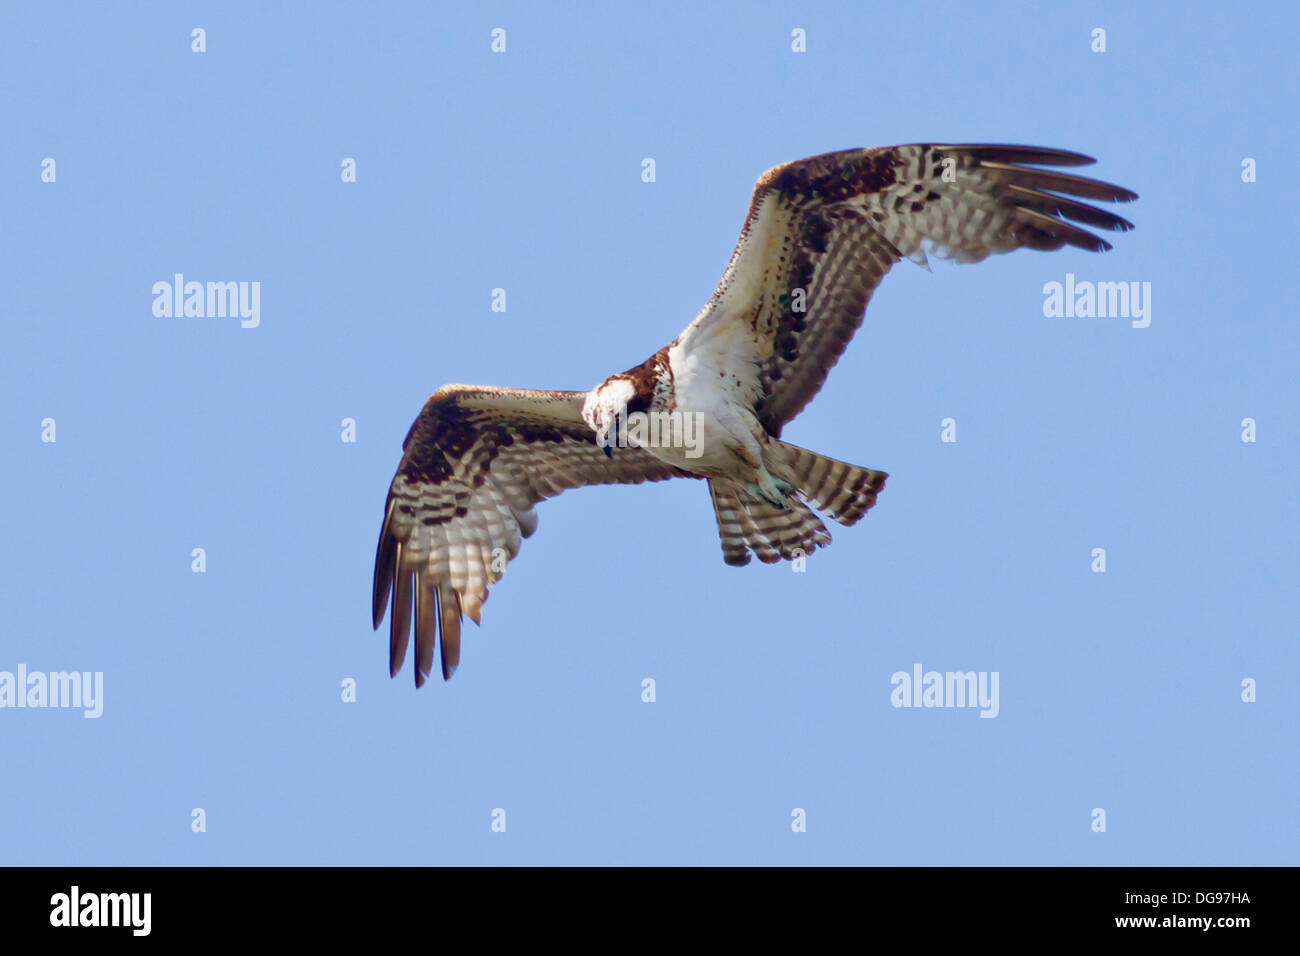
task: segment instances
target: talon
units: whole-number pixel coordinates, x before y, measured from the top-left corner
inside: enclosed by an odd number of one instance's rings
[[[776,498],[770,499],[771,503],[782,510],[786,510],[790,507],[789,502],[789,497],[794,493],[794,486],[788,482],[781,479],[774,479],[771,484],[771,491],[775,492]]]
[[[750,490],[754,497],[782,510],[786,510],[790,507],[789,498],[794,492],[794,486],[783,480],[775,478],[750,486]]]
[[[787,510],[789,506],[786,498],[782,497],[774,497],[769,493],[765,493],[764,498],[768,503],[781,510]]]

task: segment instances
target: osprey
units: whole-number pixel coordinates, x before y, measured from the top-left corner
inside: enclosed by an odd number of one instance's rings
[[[926,266],[926,252],[965,263],[1019,248],[1109,250],[1110,244],[1067,220],[1110,230],[1129,230],[1131,222],[1070,197],[1127,203],[1137,194],[1118,186],[1040,167],[1086,165],[1095,160],[1072,152],[1019,145],[913,145],[835,152],[778,166],[759,177],[737,246],[714,294],[682,334],[639,366],[608,378],[588,392],[445,385],[432,395],[411,427],[386,502],[374,569],[372,615],[377,630],[391,598],[390,675],[402,668],[414,622],[417,688],[429,675],[439,631],[442,675],[448,680],[458,666],[463,615],[478,623],[487,592],[538,525],[534,505],[567,489],[594,484],[633,484],[679,477],[707,480],[726,564],[797,558],[831,542],[818,511],[847,527],[873,507],[888,475],[841,462],[781,441],[782,428],[808,404],[860,325],[871,294],[893,264],[903,258]]]

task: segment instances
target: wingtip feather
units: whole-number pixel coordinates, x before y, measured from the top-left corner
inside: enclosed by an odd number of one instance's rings
[[[438,605],[436,589],[431,587],[426,580],[417,575],[415,590],[415,603],[416,607],[415,622],[416,641],[415,682],[417,688],[423,686],[431,670],[437,635]]]
[[[411,573],[400,571],[401,547],[400,543],[396,550],[399,570],[394,580],[393,591],[393,606],[390,618],[390,676],[395,676],[401,669],[409,643],[412,605],[411,582]]]
[[[445,680],[449,680],[459,666],[461,619],[461,609],[457,593],[449,582],[443,581],[439,587],[439,606],[441,622],[441,640],[440,644],[442,673]]]
[[[390,526],[393,508],[390,501],[381,530],[377,546],[372,589],[372,625],[374,630],[378,630],[386,613],[396,565],[397,542],[390,533]]]

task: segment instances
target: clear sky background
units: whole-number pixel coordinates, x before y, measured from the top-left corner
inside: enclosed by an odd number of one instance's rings
[[[660,10],[659,5],[121,4],[24,3],[0,11],[0,271],[0,534],[0,669],[103,671],[103,717],[67,710],[0,710],[0,862],[24,864],[1297,864],[1297,625],[1299,441],[1295,13],[1290,5],[932,5],[752,3]],[[723,272],[758,174],[777,163],[834,149],[920,141],[1018,142],[1080,150],[1101,160],[1085,172],[1138,191],[1111,254],[1021,252],[968,267],[897,265],[819,398],[785,432],[797,444],[892,475],[876,509],[795,574],[789,565],[725,567],[703,483],[580,490],[539,506],[540,526],[465,636],[460,673],[415,692],[410,667],[389,681],[386,634],[369,627],[371,569],[385,495],[408,425],[443,382],[583,389],[644,359],[688,324]],[[261,321],[154,317],[151,285],[180,271],[189,279],[261,282]],[[891,707],[892,673],[924,669],[999,672],[1001,713]],[[1077,279],[1151,282],[1150,328],[1118,318],[1044,318],[1044,283]],[[357,183],[340,181],[344,157],[357,160]],[[191,52],[192,28],[205,28],[207,53]],[[507,290],[507,312],[490,311],[492,289]],[[506,29],[506,53],[489,50],[494,27]],[[955,419],[957,442],[940,442],[942,419]],[[57,442],[41,442],[42,419],[56,420]]]

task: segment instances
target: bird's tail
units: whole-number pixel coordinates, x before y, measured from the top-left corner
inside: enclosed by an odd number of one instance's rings
[[[813,508],[846,526],[856,523],[876,502],[878,493],[883,489],[888,474],[841,462],[784,442],[773,441],[776,461],[769,463],[769,470],[795,487],[783,508],[756,497],[735,481],[716,478],[708,480],[726,564],[741,566],[750,562],[751,552],[766,564],[806,556],[817,548],[828,546],[832,538]]]

